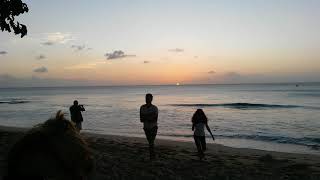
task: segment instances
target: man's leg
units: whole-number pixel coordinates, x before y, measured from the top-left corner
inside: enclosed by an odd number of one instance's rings
[[[154,142],[157,134],[157,131],[158,127],[156,126],[157,127],[153,127],[151,131],[150,146],[150,156],[151,158],[155,158],[154,146]]]
[[[81,122],[77,122],[76,125],[76,127],[78,131],[79,133],[82,128],[82,123]]]
[[[150,130],[149,129],[145,129],[144,127],[144,131],[148,142],[150,145],[150,139],[151,141],[150,136]]]
[[[155,138],[157,134],[157,131],[158,127],[155,127],[151,129],[144,129],[149,145],[150,160],[151,158],[152,160],[155,156],[154,149],[154,144]]]
[[[152,140],[151,139],[151,134],[150,129],[145,129],[144,127],[144,131],[148,142],[149,147],[150,159],[151,157],[151,152],[150,154],[151,150],[150,152],[151,146],[152,145],[150,145]]]

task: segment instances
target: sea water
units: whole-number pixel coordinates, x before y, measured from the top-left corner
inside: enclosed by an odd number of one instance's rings
[[[145,137],[139,117],[139,108],[144,102],[145,93],[151,93],[155,96],[153,103],[159,108],[159,122],[158,138],[182,141],[193,141],[193,133],[191,129],[191,117],[197,108],[202,108],[209,119],[208,123],[216,138],[215,142],[208,136],[207,143],[219,143],[227,146],[309,154],[320,154],[320,83],[305,83],[303,84],[256,84],[234,85],[195,85],[165,86],[117,86],[89,87],[58,87],[36,88],[0,88],[0,126],[31,127],[46,120],[54,115],[58,110],[62,110],[66,113],[66,117],[70,119],[69,108],[76,98],[85,107],[83,127],[83,131],[104,134],[110,134],[126,136]]]

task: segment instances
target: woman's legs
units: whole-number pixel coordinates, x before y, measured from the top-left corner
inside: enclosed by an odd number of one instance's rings
[[[201,160],[204,156],[204,150],[202,144],[202,136],[194,136],[195,143],[197,147],[198,153],[198,154]]]
[[[206,151],[206,141],[205,136],[200,136],[200,140],[203,153],[204,152]]]

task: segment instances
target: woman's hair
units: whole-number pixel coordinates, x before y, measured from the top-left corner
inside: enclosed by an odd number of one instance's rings
[[[200,123],[207,123],[208,120],[203,110],[201,109],[197,109],[192,118],[192,122],[193,124]]]

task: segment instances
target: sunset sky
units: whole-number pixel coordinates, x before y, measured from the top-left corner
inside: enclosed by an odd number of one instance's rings
[[[320,0],[219,0],[177,1],[161,0],[156,1],[150,0],[56,0],[52,1],[46,0],[37,1],[33,0],[23,0],[29,6],[29,12],[18,17],[19,21],[28,26],[28,34],[23,38],[7,32],[0,32],[0,87],[15,86],[95,85],[125,85],[158,84],[236,83],[297,82],[297,81],[310,82],[320,81]]]

